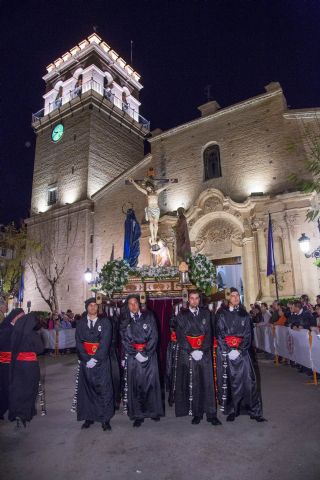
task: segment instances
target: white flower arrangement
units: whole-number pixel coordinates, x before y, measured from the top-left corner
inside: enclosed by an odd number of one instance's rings
[[[178,267],[174,266],[160,266],[156,267],[150,266],[145,266],[140,267],[136,267],[131,269],[130,275],[138,277],[143,280],[148,279],[153,279],[158,280],[175,278],[179,276],[179,272]]]
[[[195,286],[200,290],[206,294],[210,295],[212,287],[216,285],[216,269],[212,262],[204,255],[200,254],[193,254],[188,258],[187,262],[189,266],[189,275],[190,279]]]
[[[97,286],[93,290],[98,291],[110,297],[116,291],[120,291],[127,285],[130,276],[140,278],[143,280],[150,279],[158,281],[165,279],[170,279],[179,277],[179,272],[178,267],[174,266],[152,267],[154,266],[130,267],[127,261],[122,259],[116,259],[118,260],[109,261],[103,266],[99,275]]]
[[[117,259],[108,262],[103,266],[99,275],[97,289],[106,295],[111,296],[114,291],[121,291],[128,282],[130,271],[130,267],[129,263],[125,260],[121,259]]]

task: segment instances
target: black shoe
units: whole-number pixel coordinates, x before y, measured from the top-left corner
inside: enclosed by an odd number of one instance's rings
[[[215,416],[216,417],[211,417],[207,418],[207,421],[213,425],[215,426],[220,425],[222,425],[221,421]]]
[[[81,427],[81,429],[87,429],[95,422],[88,420],[86,420]]]
[[[134,419],[133,427],[137,427],[137,428],[141,426],[143,422],[143,419],[136,419],[135,421]]]
[[[17,429],[20,429],[21,428],[21,424],[25,429],[26,427],[26,420],[23,419],[19,417],[16,417],[16,425]]]
[[[229,422],[233,422],[235,419],[235,415],[236,414],[232,413],[228,415],[226,421]]]
[[[112,430],[111,426],[109,422],[104,422],[103,421],[102,426],[103,431],[110,431]]]
[[[201,420],[201,417],[197,416],[193,417],[193,418],[191,423],[195,425],[196,425],[200,424]]]
[[[262,416],[258,416],[250,415],[250,419],[253,420],[255,420],[260,423],[262,422],[266,422],[268,420],[266,419]]]
[[[2,414],[0,417],[0,420],[4,420],[4,416]]]
[[[152,420],[156,422],[159,422],[160,421],[160,417],[151,417]]]

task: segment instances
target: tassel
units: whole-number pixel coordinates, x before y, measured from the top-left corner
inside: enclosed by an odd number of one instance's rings
[[[188,415],[191,416],[193,415],[193,383],[192,364],[192,357],[190,353],[189,356],[189,411]]]
[[[45,394],[44,390],[40,381],[39,380],[38,393],[38,394],[40,402],[41,412],[41,416],[43,416],[47,415],[46,409]]]
[[[78,386],[79,381],[80,367],[80,360],[78,360],[78,365],[76,370],[75,379],[75,387],[74,394],[72,402],[72,405],[70,410],[72,413],[76,413],[77,407]]]
[[[128,413],[128,356],[126,353],[125,357],[124,372],[124,387],[123,406],[123,414],[127,415]]]

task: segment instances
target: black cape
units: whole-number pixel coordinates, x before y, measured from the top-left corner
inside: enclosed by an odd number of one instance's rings
[[[8,409],[9,385],[10,362],[8,363],[0,363],[0,418],[4,415]],[[11,352],[11,338],[13,331],[13,326],[8,319],[8,315],[0,325],[0,352]]]
[[[115,408],[119,410],[121,399],[121,389],[120,372],[119,349],[119,324],[120,320],[115,314],[112,316],[107,317],[111,323],[112,327],[112,339],[110,351],[111,370],[114,396]]]
[[[121,335],[125,357],[124,390],[124,407],[131,419],[155,418],[164,415],[162,400],[157,355],[157,351],[158,335],[156,321],[152,312],[147,311],[142,313],[139,320],[135,321],[126,312],[121,321]],[[139,344],[146,343],[146,348],[142,353],[148,357],[147,362],[141,363],[135,358],[137,352],[131,344]]]
[[[18,417],[25,421],[30,421],[36,413],[36,409],[35,405],[39,389],[40,373],[40,369],[38,361],[25,361],[17,360],[17,357],[20,352],[32,352],[39,354],[43,352],[44,346],[40,335],[35,329],[38,323],[36,315],[32,312],[17,320],[12,335],[12,358],[10,375],[9,394],[9,418],[12,422]]]
[[[166,371],[165,380],[166,390],[168,393],[168,402],[171,407],[174,403],[175,399],[176,383],[176,370],[179,350],[178,346],[177,341],[171,338],[169,342],[167,347],[166,358]],[[170,321],[170,327],[171,337],[176,334],[176,318],[177,317],[173,316]]]
[[[236,416],[245,412],[251,415],[258,416],[262,416],[262,404],[260,395],[258,388],[256,376],[251,358],[249,352],[252,341],[252,332],[251,323],[249,315],[244,308],[240,306],[239,310],[230,311],[226,308],[220,309],[216,315],[216,332],[218,344],[217,351],[217,373],[219,400],[222,412],[227,415],[233,412]],[[230,360],[227,354],[232,350],[225,342],[225,336],[239,336],[244,338],[238,349],[241,354],[236,360]]]
[[[77,323],[76,330],[76,347],[80,363],[77,400],[77,420],[80,421],[86,420],[102,422],[109,422],[114,413],[114,403],[110,359],[109,355],[111,346],[112,336],[112,326],[109,320],[105,318],[101,318],[97,319],[92,330],[88,326],[87,314],[85,313]],[[82,342],[96,343],[100,344],[94,356],[87,354]],[[96,359],[98,363],[92,368],[87,368],[86,363],[92,358]]]
[[[216,416],[216,406],[214,384],[212,353],[211,315],[209,310],[200,308],[197,316],[193,315],[190,310],[181,311],[176,318],[176,330],[179,349],[176,377],[175,408],[176,417],[189,415],[203,417],[204,412],[208,418],[212,418]],[[191,357],[192,348],[185,336],[198,336],[204,334],[204,339],[202,347],[198,349],[203,352],[202,360],[196,361]]]

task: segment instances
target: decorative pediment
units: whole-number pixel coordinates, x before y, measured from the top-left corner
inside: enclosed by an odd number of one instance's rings
[[[240,221],[245,216],[249,215],[249,213],[253,208],[253,206],[250,199],[242,203],[233,202],[229,197],[225,197],[221,191],[216,189],[211,188],[202,192],[192,208],[186,213],[189,228],[192,228],[198,220],[202,217],[215,212],[225,212],[232,215]]]
[[[238,226],[227,219],[219,218],[215,218],[207,223],[198,231],[195,242],[195,247],[198,252],[221,251],[226,254],[231,253],[233,244],[238,246],[242,246],[242,240],[243,234],[241,230]]]

